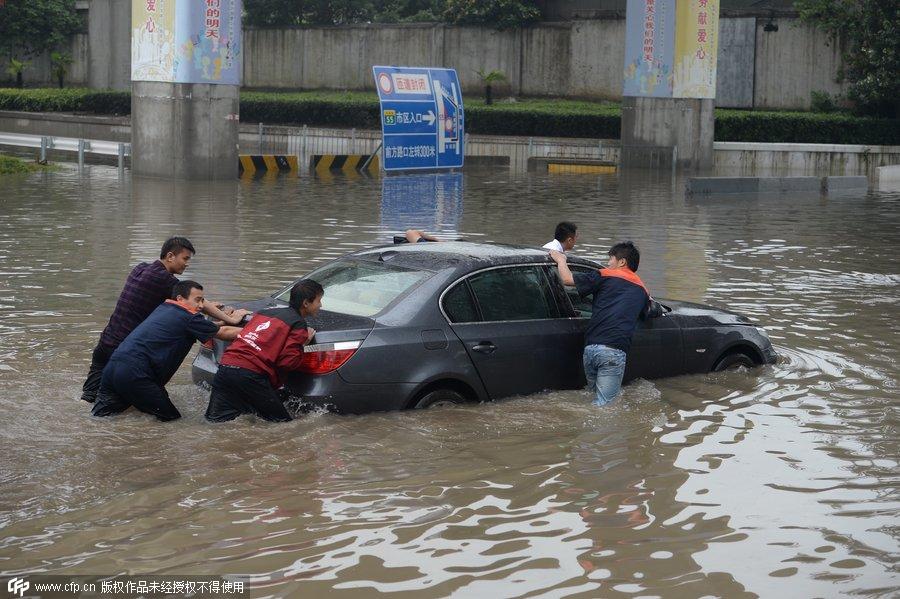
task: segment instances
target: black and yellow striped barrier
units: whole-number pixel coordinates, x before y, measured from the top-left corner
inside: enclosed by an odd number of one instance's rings
[[[277,173],[296,172],[300,169],[297,156],[287,155],[239,155],[239,172],[241,176],[251,176],[264,173]]]
[[[379,157],[376,155],[362,155],[358,154],[342,155],[322,154],[324,155],[312,155],[310,168],[318,174],[334,171],[353,172],[361,172],[364,170],[371,174],[377,174],[380,168]]]

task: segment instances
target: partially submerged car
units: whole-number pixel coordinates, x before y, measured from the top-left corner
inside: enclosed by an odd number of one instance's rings
[[[554,389],[576,389],[586,386],[582,365],[583,334],[591,313],[591,299],[563,286],[545,249],[465,242],[444,242],[376,247],[348,254],[306,275],[325,288],[322,311],[308,323],[317,330],[313,343],[306,347],[302,369],[287,375],[284,393],[310,406],[321,406],[340,413],[361,413],[490,400]],[[707,306],[658,299],[660,316],[639,321],[628,357],[625,380],[650,379],[775,363],[776,355],[766,332],[741,315]],[[192,366],[193,381],[204,386],[211,383],[226,344],[216,339],[203,345]],[[268,297],[242,306],[253,310],[287,305],[290,286]],[[596,270],[601,264],[572,255],[567,259],[572,272]]]

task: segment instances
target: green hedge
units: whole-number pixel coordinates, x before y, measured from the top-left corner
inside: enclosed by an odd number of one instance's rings
[[[775,143],[814,143],[882,145],[900,145],[900,120],[860,117],[838,113],[766,112],[717,109],[714,137],[716,141],[766,142]]]
[[[769,112],[716,109],[715,140],[721,141],[900,145],[900,120],[865,118],[839,113]],[[503,103],[486,106],[479,100],[472,98],[466,100],[466,130],[476,134],[619,139],[621,112],[619,105],[565,100],[539,100],[527,99],[514,103]],[[244,91],[241,95],[241,121],[368,129],[380,129],[379,106],[374,94],[363,92],[299,92],[295,93]],[[126,115],[130,113],[130,94],[126,92],[79,89],[0,89],[0,110],[81,112],[85,113]]]
[[[10,110],[36,112],[78,112],[109,115],[130,115],[131,96],[129,92],[85,89],[21,89],[0,88],[0,110]]]

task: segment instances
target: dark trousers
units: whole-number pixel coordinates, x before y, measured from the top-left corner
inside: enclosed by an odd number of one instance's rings
[[[205,415],[207,420],[214,422],[223,422],[232,420],[243,414],[253,414],[268,421],[281,422],[293,420],[282,401],[266,376],[243,368],[221,365],[213,380],[210,402]]]
[[[101,382],[102,373],[104,368],[108,362],[115,348],[109,347],[99,341],[92,353],[92,359],[87,378],[83,385],[83,390],[81,399],[90,403],[94,402],[98,393]]]
[[[156,416],[159,420],[168,421],[180,418],[180,413],[170,400],[165,388],[138,367],[123,361],[115,361],[109,363],[103,372],[99,391],[92,410],[92,415],[100,417],[118,414],[133,406],[143,412]]]

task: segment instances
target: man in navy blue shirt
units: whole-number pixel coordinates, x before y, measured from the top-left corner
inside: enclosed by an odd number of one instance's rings
[[[165,386],[177,370],[195,342],[203,342],[213,337],[232,341],[240,331],[240,327],[226,326],[220,327],[208,320],[200,312],[204,305],[203,287],[194,281],[186,280],[174,284],[170,298],[160,305],[118,345],[103,370],[99,392],[92,410],[93,416],[107,416],[119,413],[133,406],[164,421],[180,418],[180,413],[170,401]]]
[[[573,274],[567,266],[565,254],[551,250],[550,256],[557,264],[561,280],[565,285],[575,286],[580,295],[584,296],[593,294],[592,315],[585,333],[583,361],[588,388],[596,392],[595,405],[605,405],[611,403],[619,393],[625,369],[627,353],[639,318],[646,315],[651,303],[649,292],[635,272],[639,267],[640,253],[631,241],[615,244],[608,252],[609,258],[607,267],[594,272]]]

